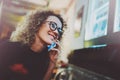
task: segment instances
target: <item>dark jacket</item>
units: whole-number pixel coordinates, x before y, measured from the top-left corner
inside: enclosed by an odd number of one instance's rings
[[[49,58],[47,48],[39,53],[36,53],[31,50],[29,46],[21,44],[22,43],[14,42],[5,42],[0,44],[0,80],[2,79],[3,80],[42,80],[45,74],[48,67],[49,62]]]

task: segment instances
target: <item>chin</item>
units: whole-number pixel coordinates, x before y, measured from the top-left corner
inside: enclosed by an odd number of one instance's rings
[[[49,38],[49,39],[46,40],[46,43],[49,45],[53,43],[54,41],[54,40]]]
[[[48,45],[50,45],[54,42],[52,41],[47,42]]]

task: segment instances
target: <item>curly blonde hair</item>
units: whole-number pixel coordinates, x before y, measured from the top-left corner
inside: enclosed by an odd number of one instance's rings
[[[12,34],[10,40],[13,41],[22,42],[24,44],[30,45],[34,42],[35,38],[35,33],[38,33],[36,32],[40,29],[39,28],[43,23],[49,16],[54,16],[58,17],[62,24],[62,30],[66,25],[66,24],[62,17],[58,14],[54,13],[53,11],[41,10],[34,10],[36,11],[32,11],[27,14],[29,15],[26,15],[24,20],[18,24],[17,28],[16,29]]]

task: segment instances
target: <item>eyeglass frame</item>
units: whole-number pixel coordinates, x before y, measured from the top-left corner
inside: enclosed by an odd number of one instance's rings
[[[58,27],[57,25],[58,24],[52,21],[44,21],[44,23],[49,22],[48,25],[49,23],[49,28],[53,31],[55,31],[57,28],[57,30],[61,37],[61,35],[62,35],[64,31],[63,32],[62,28]],[[52,25],[50,24],[54,24],[55,25],[55,29]]]

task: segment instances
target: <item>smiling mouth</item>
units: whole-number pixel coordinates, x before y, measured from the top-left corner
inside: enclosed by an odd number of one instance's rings
[[[56,38],[58,37],[50,34],[49,35],[53,37],[54,40],[58,39]]]
[[[53,41],[54,40],[57,39],[52,35],[50,35]]]

